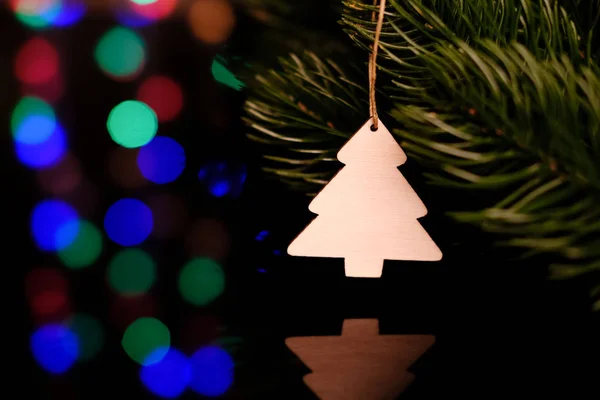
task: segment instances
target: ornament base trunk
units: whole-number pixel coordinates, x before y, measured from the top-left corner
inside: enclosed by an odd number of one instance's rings
[[[345,259],[345,275],[348,277],[375,278],[380,278],[382,275],[384,260],[382,259],[374,258],[367,255],[361,257],[360,255],[354,255]]]

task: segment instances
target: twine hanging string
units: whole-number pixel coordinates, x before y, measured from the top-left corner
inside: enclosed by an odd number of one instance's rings
[[[378,130],[378,117],[376,105],[376,91],[375,87],[376,79],[376,62],[379,43],[383,22],[386,3],[386,0],[380,0],[380,4],[377,24],[373,46],[371,55],[369,61],[369,86],[370,108],[370,114],[373,120],[373,130]],[[376,14],[374,10],[372,16],[372,20],[375,21]],[[377,0],[374,0],[373,6],[377,4]]]

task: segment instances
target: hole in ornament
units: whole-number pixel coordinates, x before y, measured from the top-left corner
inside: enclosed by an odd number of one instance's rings
[[[370,130],[374,132],[378,130],[378,127],[377,129],[373,123],[370,128]]]

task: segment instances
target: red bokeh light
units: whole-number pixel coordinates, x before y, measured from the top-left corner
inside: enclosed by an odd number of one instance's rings
[[[163,122],[172,120],[180,113],[183,106],[183,96],[181,88],[175,81],[170,78],[162,76],[152,76],[143,83],[138,90],[137,99],[149,105],[155,112],[159,121]]]
[[[45,314],[43,315],[53,314],[65,307],[67,303],[67,299],[65,293],[60,292],[56,291],[50,291],[46,292],[43,292],[38,295],[33,297],[31,301],[32,308],[39,314]]]
[[[57,52],[53,45],[46,40],[41,38],[36,37],[26,42],[20,49],[16,56],[14,66],[16,76],[21,82],[31,85],[40,85],[49,83],[58,75],[59,69],[59,57]]]
[[[163,19],[167,17],[174,12],[177,6],[177,0],[156,0],[155,2],[148,4],[139,4],[130,2],[131,8],[134,12],[148,19],[156,20]]]
[[[35,317],[42,318],[46,321],[60,319],[64,317],[68,314],[69,305],[68,292],[68,286],[66,278],[59,270],[50,268],[35,268],[27,276],[25,280],[25,292],[32,311]]]
[[[11,9],[15,12],[22,13],[28,15],[37,15],[42,13],[50,8],[57,0],[10,0],[9,4]]]

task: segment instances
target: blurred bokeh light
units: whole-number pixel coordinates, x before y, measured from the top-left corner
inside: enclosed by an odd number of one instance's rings
[[[85,0],[60,0],[61,4],[60,13],[53,19],[52,25],[56,27],[66,27],[71,26],[79,22],[84,16],[86,12],[87,8]]]
[[[116,201],[107,211],[104,220],[104,228],[109,238],[113,241],[123,246],[135,246],[144,242],[151,232],[153,227],[153,220],[152,213],[149,207],[139,200],[131,198],[127,198]]]
[[[137,99],[151,107],[156,114],[159,122],[165,122],[170,121],[177,117],[183,108],[184,102],[182,90],[179,84],[169,77],[156,75],[148,78],[142,83],[138,90]]]
[[[78,269],[91,266],[96,261],[102,252],[103,242],[101,233],[95,225],[88,220],[74,221],[79,224],[77,236],[73,242],[64,248],[59,250],[58,255],[64,265],[69,268],[74,269]]]
[[[158,127],[158,120],[156,114],[149,106],[142,102],[131,100],[127,100],[119,104],[112,109],[107,120],[107,128],[110,135],[114,142],[126,148],[137,148],[145,145],[151,141],[157,133]]]
[[[34,358],[39,365],[47,371],[53,374],[62,374],[68,371],[75,363],[79,355],[79,345],[77,336],[68,327],[61,324],[48,324],[37,329],[32,335],[30,341],[30,345]]]
[[[80,371],[104,365],[104,345],[120,344],[125,354],[139,366],[138,391],[143,386],[156,397],[175,398],[190,390],[203,397],[217,397],[226,393],[233,381],[234,364],[226,350],[216,346],[226,328],[211,305],[225,293],[226,277],[223,268],[231,247],[231,235],[222,220],[207,217],[188,220],[189,214],[198,215],[187,200],[187,188],[197,193],[196,175],[207,191],[200,196],[215,205],[218,199],[239,197],[246,181],[246,166],[239,162],[222,159],[206,162],[190,158],[196,153],[182,144],[191,142],[183,135],[194,123],[197,96],[184,72],[153,60],[162,50],[155,40],[165,18],[177,15],[183,34],[175,45],[184,47],[183,40],[216,50],[225,47],[237,22],[233,7],[229,0],[122,0],[90,2],[83,0],[6,0],[9,8],[25,33],[7,55],[7,72],[13,75],[16,104],[7,102],[10,132],[16,160],[30,169],[44,198],[27,207],[33,243],[41,252],[24,279],[24,289],[33,327],[28,333],[30,352],[40,369],[57,376],[69,372],[79,363],[89,363],[72,372],[78,381]],[[179,245],[181,270],[173,269],[169,291],[177,291],[172,302],[193,315],[178,322],[168,315],[158,267],[165,260],[160,239],[174,239],[170,243]],[[244,85],[228,69],[225,60],[219,58],[205,74],[211,88],[210,74],[222,84],[239,91]],[[59,398],[83,397],[65,377],[40,390],[46,395]],[[212,106],[207,121],[215,132],[233,127],[233,112]],[[92,111],[98,110],[106,124],[98,125]],[[88,22],[96,25],[92,35],[86,39]],[[117,18],[101,24],[103,12]],[[91,290],[100,286],[104,291],[102,300]],[[106,193],[105,183],[114,185],[119,190]],[[206,54],[204,66],[209,66],[213,54]],[[151,29],[135,30],[155,23]],[[102,91],[105,85],[114,95]]]
[[[199,180],[204,183],[212,196],[219,198],[227,196],[236,197],[240,195],[246,181],[247,174],[245,165],[233,162],[217,160],[209,161],[209,162],[201,168],[198,175]]]
[[[175,10],[177,6],[177,0],[156,0],[151,2],[145,2],[144,4],[137,2],[131,2],[131,9],[137,14],[147,19],[154,21],[160,20],[164,19],[172,14]]]
[[[11,120],[11,130],[15,141],[19,143],[28,144],[39,144],[44,142],[50,138],[57,128],[56,115],[51,105],[39,98],[30,96],[26,96],[20,100],[12,111]]]
[[[171,343],[171,336],[168,327],[156,318],[142,317],[131,323],[124,332],[121,343],[124,350],[131,359],[141,365],[150,365],[158,362],[168,353]]]
[[[185,167],[185,153],[183,148],[178,142],[171,138],[162,136],[157,136],[138,151],[137,163],[142,174],[145,178],[157,184],[163,184],[172,182],[180,176]]]
[[[132,8],[134,3],[128,0],[122,0],[119,4],[114,10],[115,17],[120,24],[132,28],[138,28],[147,26],[153,23],[155,21],[140,14]]]
[[[79,233],[79,216],[76,210],[68,204],[59,200],[44,200],[36,205],[31,216],[31,230],[35,241],[39,249],[45,251],[55,251],[64,249],[70,245],[76,240]]]
[[[99,67],[104,73],[113,78],[119,80],[131,80],[137,77],[143,68],[146,57],[145,51],[146,45],[141,36],[132,30],[122,27],[115,27],[105,33],[97,43],[94,55]]]
[[[234,380],[234,362],[228,353],[223,349],[217,346],[207,346],[199,349],[192,355],[190,365],[191,363],[192,376],[190,384],[191,389],[202,396],[213,397],[223,396],[230,387]]]
[[[86,362],[92,360],[100,351],[104,345],[105,339],[104,329],[98,319],[86,313],[78,313],[67,319],[66,324],[70,331],[76,335],[78,342],[79,352],[77,361],[82,362]]]
[[[25,281],[25,293],[32,312],[37,320],[44,320],[50,322],[58,322],[70,312],[67,280],[63,273],[57,269],[51,268],[33,268],[27,275]]]
[[[178,283],[180,292],[183,298],[188,302],[196,306],[205,306],[211,303],[223,293],[225,286],[225,276],[220,264],[209,258],[195,258],[187,263],[181,270]]]
[[[235,25],[235,15],[232,7],[228,0],[197,0],[193,2],[188,11],[188,21],[192,32],[195,37],[202,42],[209,45],[215,45],[225,42],[231,34]]]
[[[26,84],[39,85],[47,83],[57,76],[59,72],[59,56],[54,46],[45,39],[38,37],[34,37],[23,44],[19,50],[15,58],[14,67],[15,76],[22,82]]]
[[[24,96],[34,96],[44,100],[51,104],[56,104],[62,98],[65,93],[65,87],[63,75],[59,72],[54,78],[46,83],[38,85],[27,84],[23,84],[21,88],[21,94]]]
[[[44,141],[35,143],[28,143],[20,141],[15,141],[15,152],[20,162],[29,167],[35,169],[40,169],[50,167],[59,162],[65,155],[67,151],[67,141],[65,133],[61,126],[58,123],[51,134]]]
[[[43,29],[53,24],[60,16],[62,4],[61,0],[9,0],[9,3],[18,20],[25,25],[33,29]]]
[[[145,387],[151,392],[158,397],[172,399],[181,396],[187,388],[192,374],[189,360],[182,352],[174,348],[166,349],[158,348],[148,358],[154,359],[162,355],[159,361],[149,364],[143,366],[140,371],[140,378]],[[162,353],[167,350],[166,354]]]
[[[129,0],[132,2],[136,4],[145,5],[154,3],[158,0]]]
[[[35,29],[40,29],[50,27],[55,27],[59,28],[71,26],[80,21],[84,16],[87,8],[84,0],[10,0],[9,3],[18,20],[28,27]]]
[[[151,288],[155,281],[156,277],[156,266],[152,257],[146,251],[136,248],[124,249],[119,252],[113,257],[108,266],[108,278],[110,286],[114,291],[123,296],[137,296],[145,293]]]

